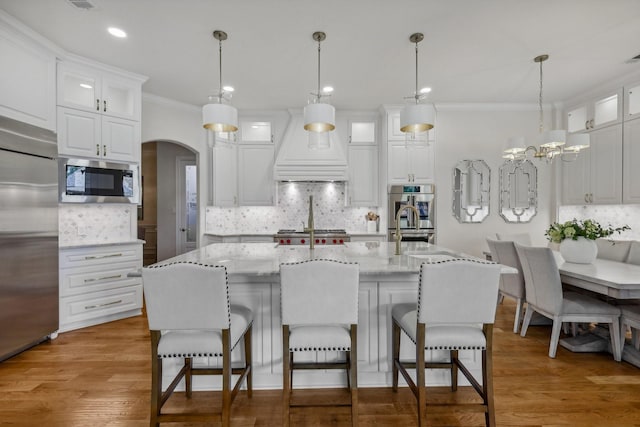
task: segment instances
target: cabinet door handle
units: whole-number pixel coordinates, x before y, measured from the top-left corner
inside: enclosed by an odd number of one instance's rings
[[[109,254],[101,256],[85,256],[84,260],[100,259],[116,257],[119,257],[123,255],[122,253],[116,253],[112,254]]]
[[[99,111],[100,109],[100,100],[98,99],[96,99],[96,111]]]
[[[589,120],[586,120],[585,123],[585,130],[588,130],[589,128]]]
[[[100,153],[100,149],[99,144],[96,144],[96,155],[98,155],[99,157]]]
[[[108,303],[104,303],[99,305],[91,305],[83,307],[86,309],[86,310],[100,307],[104,307],[112,305],[114,305],[122,303],[122,302],[121,298],[120,300],[114,301]]]
[[[585,193],[584,198],[585,203],[588,203],[589,201],[588,197],[588,193]]]
[[[97,278],[92,278],[86,279],[85,278],[84,283],[89,283],[97,281],[108,280],[119,279],[123,276],[119,274],[118,275],[108,276]]]
[[[590,203],[593,203],[593,195],[594,194],[590,193],[590,198],[589,196]]]
[[[107,149],[106,147],[108,146],[104,145],[103,146],[103,156],[107,156]]]
[[[594,127],[594,119],[592,119],[589,121],[590,127],[592,130]]]
[[[106,112],[107,112],[107,101],[105,100],[104,99],[103,104],[104,106],[103,111]]]

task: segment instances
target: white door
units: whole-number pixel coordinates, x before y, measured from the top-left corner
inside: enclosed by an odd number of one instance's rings
[[[197,242],[198,205],[197,202],[197,168],[195,160],[191,158],[179,157],[176,160],[176,170],[177,174],[176,179],[177,184],[176,199],[176,224],[177,228],[176,241],[176,256],[195,249]]]

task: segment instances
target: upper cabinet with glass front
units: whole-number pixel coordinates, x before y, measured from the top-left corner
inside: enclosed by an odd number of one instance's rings
[[[252,118],[242,118],[239,123],[239,133],[238,138],[240,143],[247,144],[273,144],[273,133],[272,122],[268,120],[263,120],[259,118],[254,119]]]
[[[144,80],[133,76],[126,76],[92,67],[79,63],[67,61],[58,62],[58,71],[57,76],[58,86],[57,105],[110,116],[140,121],[141,109],[141,87]]]
[[[566,109],[566,119],[567,129],[569,133],[589,131],[622,122],[623,93],[621,88],[604,94],[600,96],[581,103],[575,104]]]
[[[631,84],[624,87],[624,120],[626,121],[634,119],[640,117],[640,82],[636,82],[635,84]]]

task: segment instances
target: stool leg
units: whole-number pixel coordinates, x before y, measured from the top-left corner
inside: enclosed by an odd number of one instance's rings
[[[416,337],[416,379],[418,415],[418,423],[419,427],[426,427],[427,423],[426,416],[426,394],[425,371],[425,324],[421,323],[418,323]]]
[[[458,359],[458,350],[451,350],[450,352],[451,370],[451,390],[453,391],[457,391],[458,377],[458,367],[457,363]]]
[[[283,365],[283,396],[282,403],[283,401],[282,414],[283,419],[282,425],[285,427],[289,427],[290,423],[290,409],[291,387],[291,369],[289,345],[289,325],[282,325],[283,343],[282,355]]]
[[[230,337],[230,329],[222,329],[223,353],[223,376],[222,383],[223,381],[222,402],[222,427],[230,427],[231,394],[231,360]]]
[[[192,359],[188,357],[184,357],[185,375],[185,383],[186,397],[191,399],[192,395]]]
[[[398,386],[398,368],[395,362],[399,361],[400,344],[401,338],[401,330],[397,323],[392,319],[392,382],[393,390],[397,392]]]
[[[357,427],[359,414],[358,407],[358,397],[357,374],[357,325],[353,324],[351,326],[351,340],[350,361],[350,382],[351,404],[352,426]]]
[[[494,402],[493,395],[493,375],[492,352],[492,341],[493,325],[484,325],[483,329],[486,337],[486,349],[482,351],[482,369],[484,402],[487,408],[485,414],[485,422],[488,427],[496,427]]]
[[[245,366],[248,371],[246,379],[247,389],[247,394],[248,398],[252,398],[252,324],[245,333],[244,338],[245,362]]]

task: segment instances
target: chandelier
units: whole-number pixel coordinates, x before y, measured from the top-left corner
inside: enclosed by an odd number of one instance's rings
[[[579,152],[584,149],[589,148],[590,144],[590,138],[588,134],[571,134],[567,139],[565,130],[556,130],[544,131],[543,94],[543,78],[542,63],[548,59],[550,55],[544,54],[534,58],[534,62],[539,63],[539,95],[538,99],[539,115],[539,131],[541,138],[541,142],[538,147],[531,145],[527,146],[525,138],[521,136],[509,138],[506,149],[504,151],[503,158],[510,160],[521,161],[527,159],[527,153],[531,152],[533,157],[539,159],[546,159],[549,163],[555,158],[559,156],[564,161],[572,161],[576,159]]]

